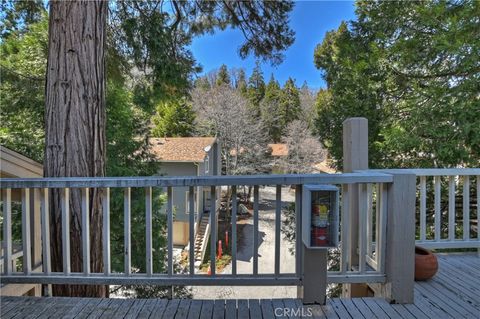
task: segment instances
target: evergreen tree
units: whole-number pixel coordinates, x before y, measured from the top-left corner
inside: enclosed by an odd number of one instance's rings
[[[231,85],[231,81],[229,72],[227,66],[224,64],[222,64],[217,74],[216,83],[217,86],[225,85],[229,86]]]
[[[156,114],[151,118],[155,126],[152,130],[152,135],[158,137],[183,137],[192,136],[194,132],[194,125],[195,115],[191,105],[184,97],[178,100],[166,102],[161,102],[156,109]]]
[[[299,119],[301,113],[300,102],[300,98],[299,91],[297,88],[293,79],[289,78],[286,82],[282,90],[282,95],[280,103],[280,115],[282,119],[282,129],[285,129],[288,124],[295,120]]]
[[[259,118],[261,113],[260,108],[260,103],[265,95],[265,84],[262,70],[259,62],[257,59],[255,68],[253,70],[252,74],[249,79],[248,84],[247,94],[249,102],[253,115],[257,118]]]
[[[247,97],[247,92],[248,88],[247,86],[245,70],[244,69],[240,69],[238,73],[238,77],[236,83],[236,89],[239,90],[239,91],[243,97]]]
[[[283,124],[281,112],[280,107],[282,96],[282,92],[279,83],[275,79],[272,73],[272,75],[269,82],[266,87],[265,92],[265,96],[261,103],[261,118],[264,128],[264,129],[272,142],[279,142],[281,138],[282,134]]]

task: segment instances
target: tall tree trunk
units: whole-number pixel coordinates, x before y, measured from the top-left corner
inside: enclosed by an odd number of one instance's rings
[[[105,130],[106,117],[105,102],[105,48],[108,1],[51,1],[49,23],[49,48],[46,81],[46,146],[44,168],[44,177],[105,176],[106,143]],[[91,272],[103,272],[102,247],[102,221],[101,190],[90,190],[90,228]],[[73,188],[70,193],[70,228],[71,272],[82,272],[81,208],[80,191]],[[62,272],[62,250],[60,190],[52,190],[50,196],[52,271]],[[107,296],[108,286],[56,285],[53,289],[54,295],[77,296]]]

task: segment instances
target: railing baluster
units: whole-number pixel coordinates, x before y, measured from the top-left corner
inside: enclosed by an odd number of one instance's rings
[[[435,232],[434,235],[435,241],[439,241],[441,238],[441,233],[440,235],[441,227],[441,191],[440,176],[434,176],[434,215],[435,213],[434,220],[434,228]]]
[[[70,195],[69,188],[60,189],[62,220],[62,244],[63,266],[63,270],[64,274],[69,275],[71,271],[70,256],[70,214],[69,207]]]
[[[359,269],[360,273],[364,273],[366,270],[366,264],[367,242],[367,219],[368,201],[367,197],[368,195],[367,188],[366,184],[359,184],[358,190],[359,190],[358,198],[359,204],[359,226],[358,224],[359,230],[358,232],[359,236],[358,240],[359,250]]]
[[[349,232],[349,220],[348,216],[350,201],[349,203],[348,185],[342,185],[342,199],[341,222],[341,261],[340,270],[342,274],[348,271],[348,257],[350,253],[349,250],[349,243],[350,241],[349,237],[350,233]]]
[[[258,185],[254,185],[254,201],[253,208],[254,212],[253,229],[253,275],[257,275],[258,273],[258,239],[259,241],[258,235],[259,227],[258,226],[259,220],[259,187]]]
[[[275,216],[275,274],[277,277],[280,273],[280,245],[281,223],[281,195],[282,185],[276,185],[276,193]]]
[[[210,243],[211,247],[210,254],[210,270],[212,275],[215,275],[216,271],[216,237],[217,239],[216,232],[217,228],[216,227],[216,188],[215,186],[211,186],[211,195],[210,193],[211,200],[210,223]]]
[[[470,238],[470,181],[469,176],[463,176],[463,240],[467,242]],[[477,198],[477,206],[478,204],[478,196]],[[477,218],[478,220],[478,215]]]
[[[234,184],[232,187],[232,241],[231,245],[232,249],[232,274],[235,275],[237,274],[237,194],[236,187]]]
[[[385,271],[386,242],[387,213],[388,203],[388,195],[385,183],[380,183],[380,189],[379,196],[380,194],[379,203],[380,207],[379,211],[380,211],[379,219],[378,223],[380,224],[380,230],[378,234],[378,239],[379,245],[377,261],[378,269],[379,273],[384,273]]]
[[[376,183],[376,191],[375,212],[375,262],[377,266],[377,271],[380,269],[378,269],[380,264],[379,259],[379,252],[380,248],[379,239],[379,235],[381,231],[380,216],[381,212],[380,209],[381,189],[381,185],[380,183]]]
[[[4,273],[9,276],[12,272],[12,220],[11,207],[12,209],[11,202],[11,189],[7,188],[8,189],[2,189],[3,213],[3,241],[4,239],[3,245],[4,245],[3,249],[4,261],[3,260]]]
[[[373,234],[372,236],[373,220],[373,209],[372,205],[373,201],[373,197],[372,184],[368,183],[366,186],[367,204],[366,225],[366,254],[371,257],[373,255],[372,250]]]
[[[296,259],[295,268],[295,272],[297,277],[301,277],[303,272],[302,267],[303,264],[302,259],[302,245],[303,245],[301,236],[302,224],[302,191],[303,193],[302,185],[296,185],[295,190],[295,226],[296,230],[295,243],[295,261]]]
[[[83,264],[83,271],[87,276],[90,272],[90,249],[89,220],[89,188],[81,188],[81,201],[82,223],[82,242]]]
[[[420,240],[425,242],[426,238],[426,186],[426,176],[421,176],[420,179]]]
[[[448,189],[449,187],[448,204],[448,239],[453,241],[455,238],[455,176],[450,176],[449,179],[449,184]]]
[[[104,274],[109,275],[111,271],[110,252],[110,189],[105,187],[102,200],[103,224],[103,252]]]
[[[41,206],[41,228],[42,250],[42,262],[43,270],[44,274],[48,275],[51,273],[50,246],[50,231],[49,206],[49,189],[44,188],[40,190]]]
[[[168,245],[167,249],[168,251],[167,256],[168,254],[167,269],[168,275],[173,275],[173,204],[172,187],[167,187],[167,245]]]
[[[152,247],[152,187],[145,187],[145,204],[146,232],[146,272],[150,277],[153,273]]]
[[[129,187],[124,189],[124,271],[125,275],[130,275],[131,271],[131,190]]]
[[[476,178],[476,190],[477,208],[477,238],[480,242],[480,175],[477,175]],[[477,251],[480,256],[480,247]]]
[[[23,271],[26,275],[31,273],[31,244],[30,221],[30,189],[26,188],[21,190],[22,210],[22,238],[23,260]]]
[[[194,196],[194,187],[190,185],[189,190],[189,240],[190,244],[189,255],[189,271],[190,275],[194,276],[195,264],[195,234],[194,230],[195,216],[194,205],[195,207]]]

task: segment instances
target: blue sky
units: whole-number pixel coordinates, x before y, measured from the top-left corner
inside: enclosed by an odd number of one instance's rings
[[[325,86],[320,71],[316,69],[313,63],[313,55],[315,46],[321,42],[326,32],[337,28],[342,20],[349,20],[354,19],[354,3],[349,1],[297,1],[290,17],[290,25],[296,34],[296,39],[293,45],[285,52],[285,59],[279,66],[273,67],[267,62],[262,64],[265,80],[268,81],[272,72],[282,85],[290,76],[296,80],[297,85],[301,86],[305,80],[310,87],[317,89]],[[207,35],[194,39],[191,48],[198,63],[202,65],[204,74],[216,68],[225,63],[229,68],[244,68],[249,76],[255,64],[255,59],[251,56],[244,60],[239,57],[238,50],[242,42],[241,31],[229,29],[211,35]]]

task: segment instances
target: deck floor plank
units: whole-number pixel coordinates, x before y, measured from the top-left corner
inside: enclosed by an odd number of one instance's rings
[[[167,319],[171,319],[174,318],[180,303],[180,300],[178,299],[171,299],[173,300],[168,300],[168,303],[162,315],[161,314],[161,318]],[[156,313],[154,312],[151,314],[156,316]],[[160,316],[156,317],[159,318],[160,318]]]
[[[190,305],[188,314],[187,318],[190,319],[198,319],[200,315],[202,306],[202,300],[192,300]]]
[[[240,319],[249,319],[249,311],[248,300],[243,299],[239,299],[237,302],[237,318]]]
[[[187,318],[191,302],[191,300],[189,299],[181,299],[176,313],[175,315],[175,319],[185,319]]]
[[[213,314],[214,302],[213,300],[205,300],[202,302],[202,306],[200,315],[200,319],[211,319]]]
[[[177,299],[172,300],[162,299],[78,298],[58,297],[0,297],[0,314],[2,319],[28,318],[32,319],[55,318],[79,319],[94,318],[128,318],[151,319],[161,318],[194,319],[219,319],[224,318],[233,319],[306,317],[319,318],[399,318],[414,319],[477,318],[480,311],[480,275],[479,277],[480,258],[473,254],[465,255],[447,255],[439,254],[439,273],[429,281],[415,282],[414,295],[414,304],[389,304],[385,299],[372,297],[348,299],[340,298],[328,299],[326,305],[303,305],[300,299],[203,300]]]

